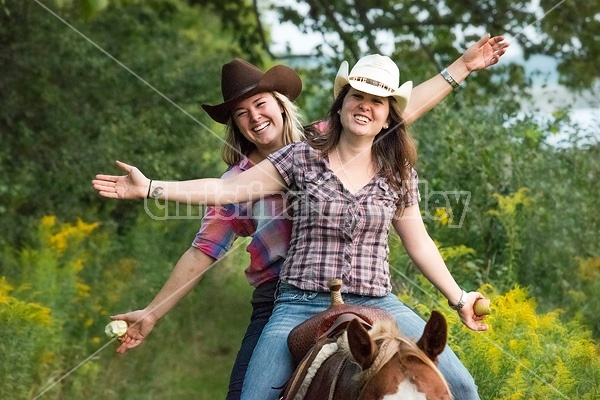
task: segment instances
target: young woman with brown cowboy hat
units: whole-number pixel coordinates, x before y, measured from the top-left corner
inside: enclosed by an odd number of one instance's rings
[[[281,198],[266,198],[256,203],[250,211],[243,205],[209,208],[200,230],[190,249],[181,257],[168,280],[155,298],[145,309],[111,317],[125,320],[131,325],[118,350],[124,352],[139,345],[150,333],[158,319],[165,315],[200,279],[202,275],[214,262],[225,254],[237,236],[254,236],[248,248],[251,255],[251,263],[246,272],[249,282],[256,287],[253,297],[253,315],[232,373],[229,398],[237,398],[248,360],[264,326],[272,311],[276,278],[289,246],[290,222],[274,214],[284,212]],[[265,159],[267,155],[290,143],[301,139],[301,132],[293,101],[300,92],[301,85],[296,73],[284,66],[276,66],[265,73],[239,59],[223,66],[222,81],[223,104],[203,107],[215,121],[227,124],[228,139],[223,151],[224,160],[232,167],[224,176],[230,176],[240,173]],[[457,81],[461,81],[472,71],[495,64],[507,46],[502,37],[489,38],[489,35],[469,48],[448,70]],[[413,89],[412,99],[404,112],[408,123],[430,109],[452,90],[445,77],[437,76]],[[259,209],[275,211],[268,218],[251,219]],[[241,218],[232,218],[235,214]]]

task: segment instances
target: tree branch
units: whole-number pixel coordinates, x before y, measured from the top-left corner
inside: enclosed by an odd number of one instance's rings
[[[260,17],[260,13],[258,7],[258,0],[253,0],[252,4],[253,10],[257,24],[257,32],[260,38],[262,46],[272,60],[274,56],[271,51],[269,46],[269,42],[267,41],[265,31],[262,23]]]
[[[357,46],[351,35],[349,35],[343,30],[334,13],[330,6],[328,1],[313,0],[313,1],[308,0],[310,6],[322,11],[325,15],[328,20],[334,25],[334,29],[340,37],[345,47],[352,55],[354,59],[360,58],[360,51]],[[325,36],[325,32],[321,32],[323,36]]]

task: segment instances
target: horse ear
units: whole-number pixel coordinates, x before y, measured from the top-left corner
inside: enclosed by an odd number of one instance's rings
[[[439,312],[434,309],[426,325],[422,336],[417,343],[417,345],[432,361],[436,362],[438,355],[444,350],[447,340],[447,323],[445,317]]]
[[[351,353],[363,370],[369,368],[375,359],[376,353],[376,346],[372,341],[367,330],[359,320],[355,318],[348,325],[347,329],[348,343]]]

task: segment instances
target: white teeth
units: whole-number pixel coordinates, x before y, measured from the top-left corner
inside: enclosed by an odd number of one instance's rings
[[[356,115],[355,118],[360,121],[365,123],[369,122],[368,118],[365,117],[360,115]]]
[[[264,123],[252,129],[255,132],[257,132],[267,127],[270,124],[267,122]]]

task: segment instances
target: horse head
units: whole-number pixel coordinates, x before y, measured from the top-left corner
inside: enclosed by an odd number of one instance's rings
[[[360,367],[360,371],[354,375],[353,379],[363,383],[358,400],[398,399],[447,400],[451,398],[449,387],[437,367],[437,357],[445,348],[447,336],[447,324],[443,315],[434,309],[421,337],[416,343],[403,336],[399,331],[395,322],[387,321],[377,321],[370,331],[355,319],[347,327],[348,348],[354,360]],[[347,398],[342,395],[335,398]]]

